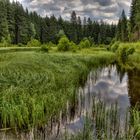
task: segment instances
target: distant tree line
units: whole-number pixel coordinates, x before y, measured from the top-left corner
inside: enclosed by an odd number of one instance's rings
[[[140,40],[140,0],[132,0],[130,15],[130,19],[127,19],[126,14],[125,16],[125,11],[123,10],[120,18],[118,24],[116,36],[117,40],[125,42],[128,41],[135,41]]]
[[[57,19],[53,14],[51,17],[42,17],[35,12],[30,12],[26,9],[24,9],[22,5],[18,2],[12,2],[12,3],[8,0],[0,0],[0,42],[2,42],[6,41],[13,44],[20,44],[18,43],[26,44],[32,39],[36,39],[40,41],[41,43],[45,43],[50,42],[57,43],[61,36],[64,34],[68,37],[68,39],[78,44],[81,40],[85,38],[89,38],[91,40],[96,44],[109,44],[115,36],[116,34],[116,27],[118,26],[111,24],[107,24],[102,21],[100,22],[96,21],[92,21],[91,18],[86,18],[82,21],[80,17],[76,15],[75,11],[72,12],[71,16],[71,20],[69,21],[64,20],[61,16]]]

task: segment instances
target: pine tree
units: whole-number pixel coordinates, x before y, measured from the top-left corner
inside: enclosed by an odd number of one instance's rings
[[[86,17],[84,17],[83,24],[83,37],[87,37],[87,21]]]
[[[82,25],[80,16],[78,16],[77,23],[77,42],[79,43],[82,39]]]
[[[135,25],[136,26],[135,18],[136,12],[136,1],[138,0],[132,0],[131,9],[130,21],[131,27],[131,32],[135,31],[134,30]]]
[[[0,1],[0,42],[4,40],[10,41],[8,40],[10,40],[10,36],[8,26],[7,16],[7,12],[6,1],[4,0],[5,1],[1,0]]]
[[[136,8],[135,21],[135,25],[136,23],[135,28],[138,34],[138,39],[140,39],[140,0],[137,0],[136,3]]]
[[[121,16],[119,20],[117,31],[117,39],[121,41],[128,41],[128,36],[127,23],[127,19],[125,13],[125,12],[123,9]]]
[[[87,24],[87,37],[93,36],[92,35],[92,20],[89,18],[88,17]]]
[[[75,11],[73,11],[71,15],[71,26],[70,29],[71,29],[70,33],[71,31],[70,36],[70,40],[71,40],[76,43],[77,43],[77,16]]]

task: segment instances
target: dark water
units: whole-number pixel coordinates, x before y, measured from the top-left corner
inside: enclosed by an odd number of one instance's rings
[[[123,128],[125,121],[126,116],[125,116],[127,111],[130,106],[134,106],[136,103],[140,101],[140,73],[139,71],[121,72],[118,70],[116,66],[110,66],[103,68],[99,68],[99,69],[95,71],[91,71],[88,76],[87,81],[84,87],[80,87],[77,92],[76,97],[75,106],[71,105],[71,103],[67,102],[67,109],[65,117],[63,116],[61,112],[60,113],[59,123],[55,123],[51,124],[51,135],[49,138],[48,135],[47,130],[48,126],[44,127],[44,130],[38,135],[36,130],[32,130],[29,134],[22,134],[22,138],[16,138],[12,133],[11,135],[2,133],[0,131],[0,139],[7,140],[14,140],[23,139],[30,140],[35,139],[39,140],[56,139],[61,139],[60,136],[64,134],[66,132],[70,134],[76,134],[84,128],[84,124],[86,116],[88,115],[90,116],[93,112],[93,103],[94,105],[93,98],[95,99],[95,100],[104,102],[104,105],[108,107],[113,104],[117,104],[118,108],[118,112],[120,117],[120,123],[122,127]]]

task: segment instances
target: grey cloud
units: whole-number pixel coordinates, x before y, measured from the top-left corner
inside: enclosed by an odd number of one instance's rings
[[[65,18],[67,19],[70,18],[70,15],[73,10],[75,10],[77,14],[78,15],[82,17],[86,16],[87,17],[91,17],[91,19],[96,20],[104,20],[108,22],[116,22],[118,19],[123,9],[124,9],[127,15],[129,15],[130,6],[131,0],[121,0],[123,1],[117,0],[21,0],[24,6],[28,8],[32,11],[37,11],[40,15],[45,16],[49,16],[53,14],[57,17],[60,15]]]

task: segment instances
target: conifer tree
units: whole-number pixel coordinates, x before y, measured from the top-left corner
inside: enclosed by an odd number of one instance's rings
[[[121,41],[128,41],[128,36],[127,23],[127,19],[125,13],[125,12],[123,9],[121,16],[119,20],[117,31],[117,39]]]
[[[5,1],[1,0],[0,1],[0,42],[4,40],[10,41],[8,40],[10,40],[10,36],[8,26],[7,16],[7,12],[6,1],[4,0]]]

